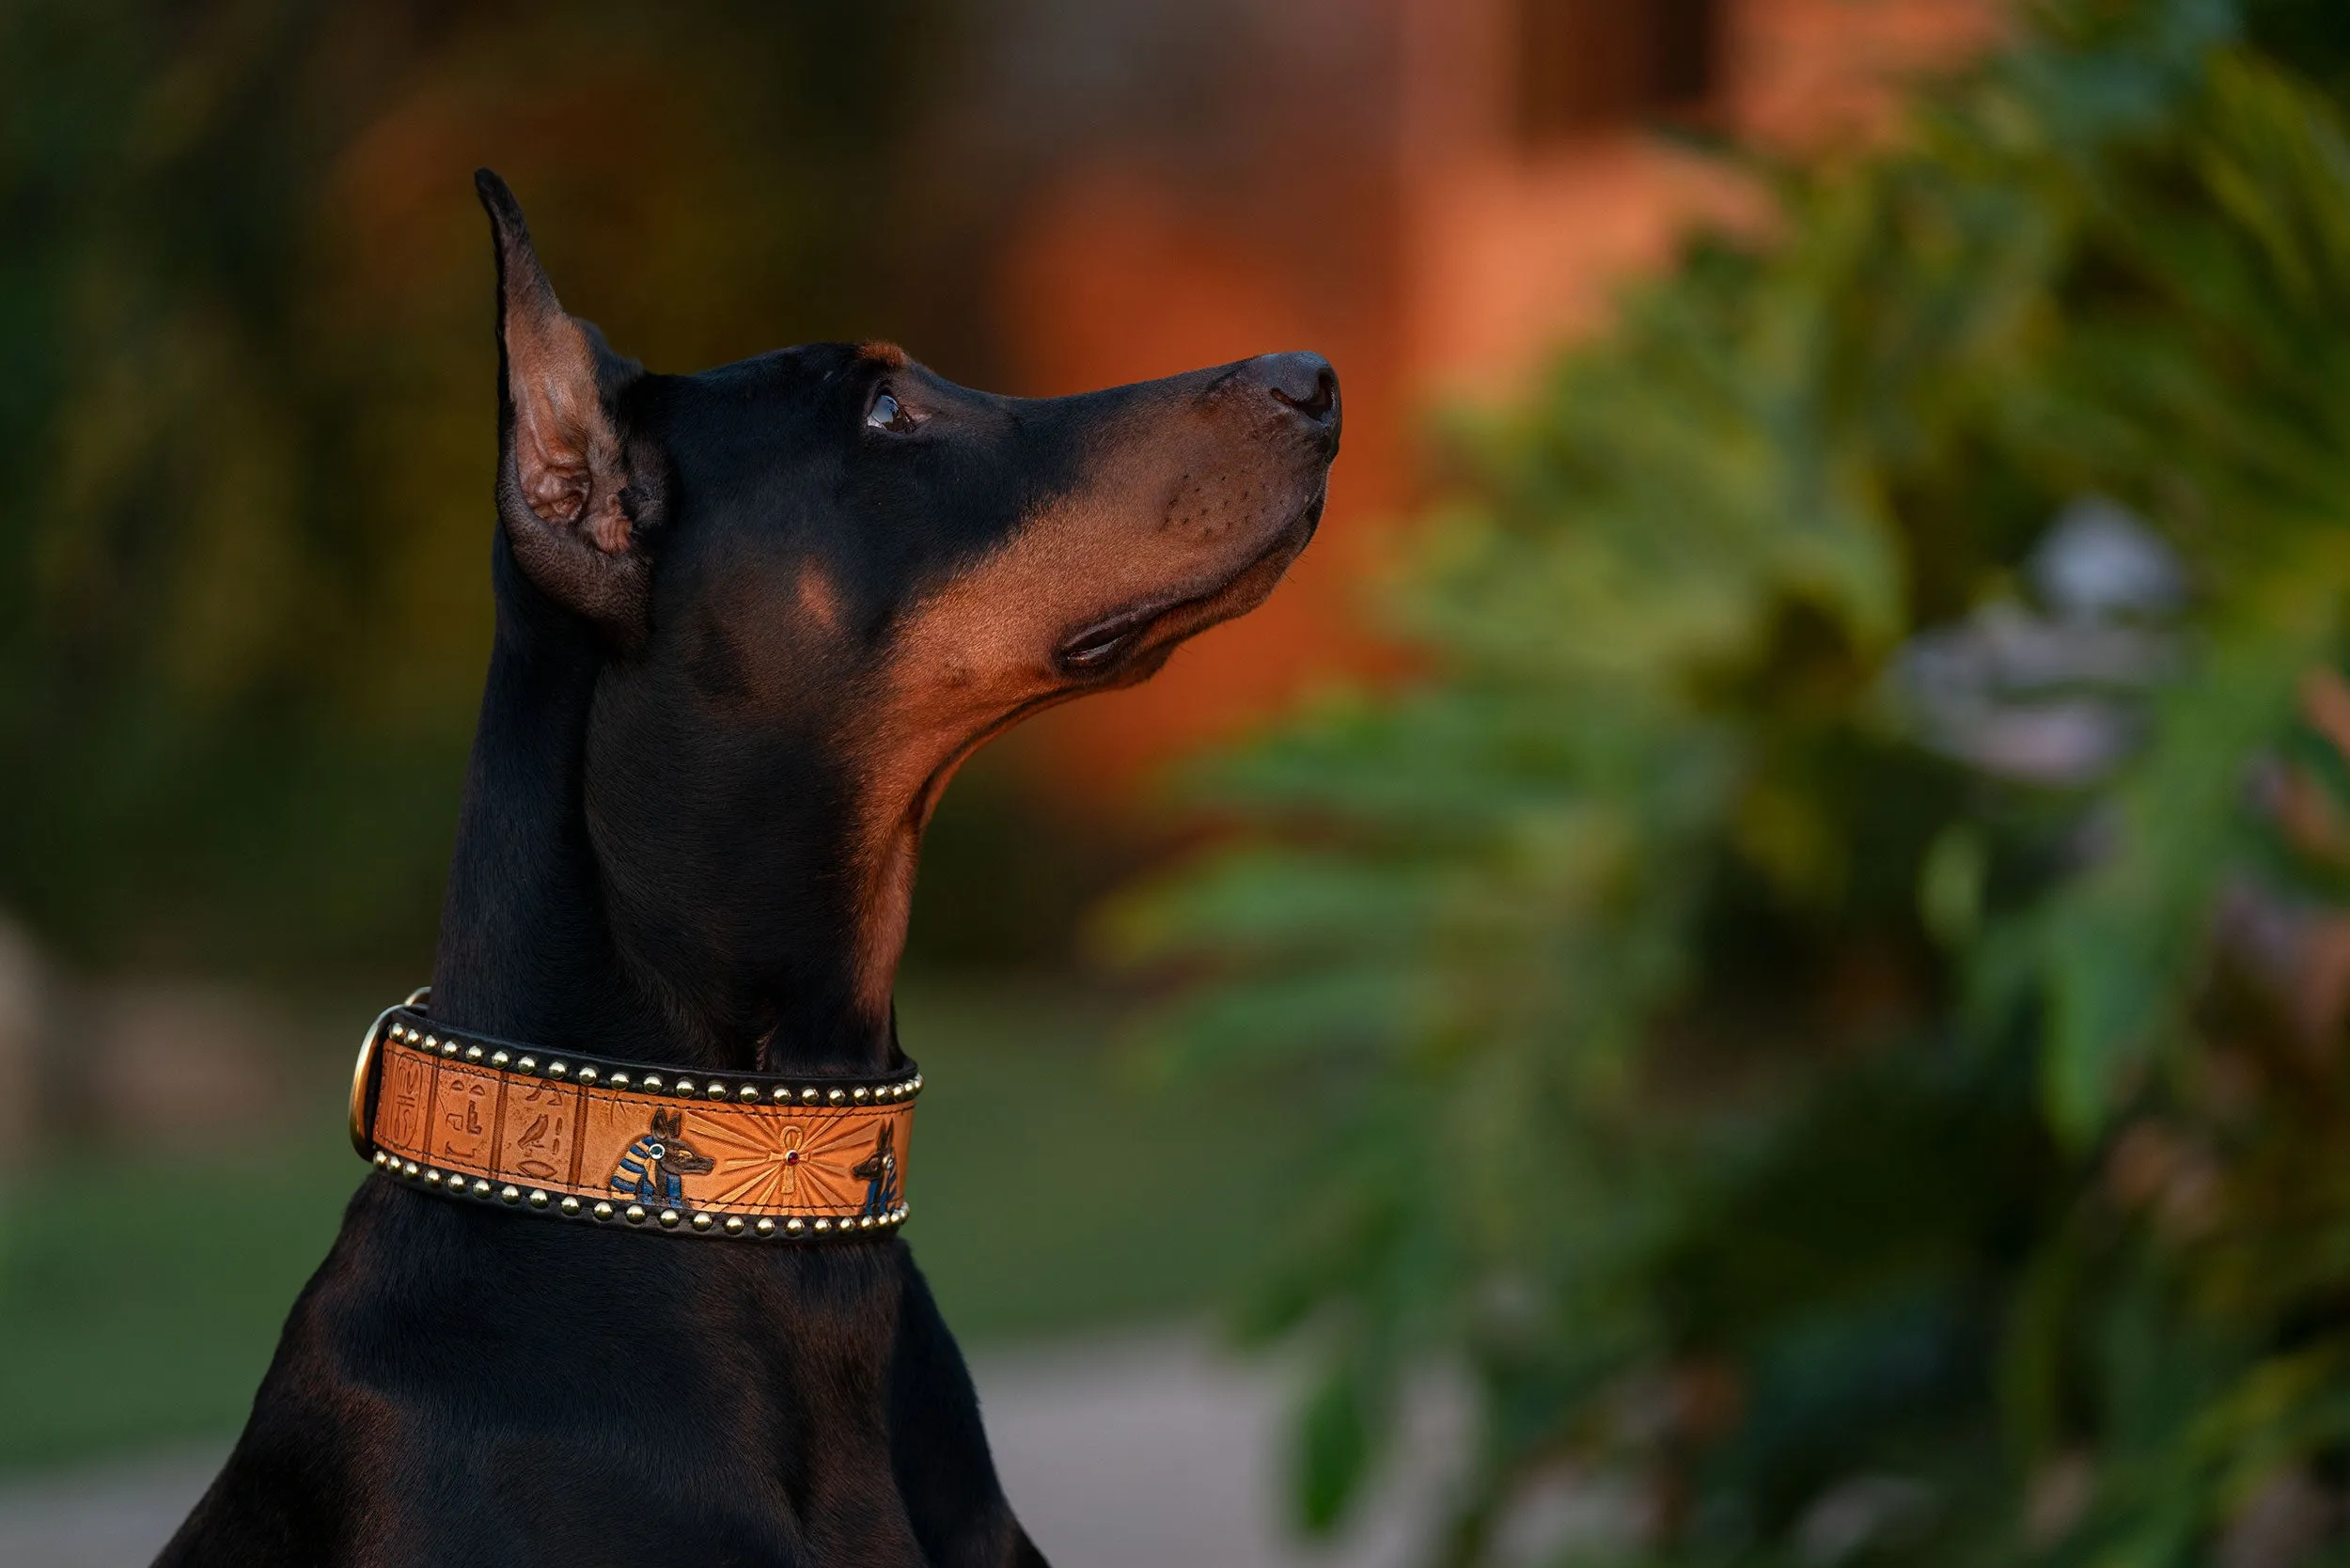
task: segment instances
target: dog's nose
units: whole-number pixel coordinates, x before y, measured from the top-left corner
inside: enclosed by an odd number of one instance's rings
[[[1310,422],[1335,431],[1341,420],[1338,379],[1328,361],[1319,353],[1302,352],[1263,355],[1251,362],[1249,368],[1273,398]]]

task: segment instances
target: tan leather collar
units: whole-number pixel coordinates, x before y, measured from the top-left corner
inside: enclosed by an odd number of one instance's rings
[[[602,1224],[751,1240],[853,1236],[894,1229],[905,1219],[904,1177],[918,1071],[878,1079],[808,1079],[754,1074],[703,1075],[517,1044],[433,1027],[420,993],[378,1018],[363,1042],[351,1090],[351,1131],[355,1147],[388,1176],[453,1196]]]

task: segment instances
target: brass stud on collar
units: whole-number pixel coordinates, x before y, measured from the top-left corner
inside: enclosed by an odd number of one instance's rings
[[[870,1093],[870,1090],[864,1086],[857,1086],[852,1091],[852,1098],[861,1104],[869,1100]]]
[[[404,1162],[401,1168],[401,1171],[404,1176],[411,1178],[417,1176],[419,1169],[417,1163],[412,1160]]]
[[[665,1229],[674,1229],[680,1222],[681,1216],[675,1209],[665,1209],[658,1215],[658,1223]]]
[[[696,1090],[696,1085],[690,1078],[681,1077],[675,1081],[672,1091],[681,1096],[692,1095]],[[649,1086],[652,1080],[647,1079]]]
[[[423,1174],[423,1179],[429,1185],[439,1186],[443,1181],[442,1174],[435,1168],[427,1168]]]
[[[726,1087],[721,1083],[713,1081],[706,1085],[705,1093],[708,1098],[717,1100],[725,1098],[727,1094]]]
[[[469,1062],[479,1062],[484,1058],[484,1053],[478,1044],[468,1046],[462,1054]]]
[[[502,1186],[498,1193],[501,1201],[510,1205],[519,1202],[523,1196],[521,1188],[509,1184]]]
[[[471,1191],[476,1198],[486,1198],[492,1189],[491,1184],[486,1179],[477,1178],[471,1183]]]
[[[755,1085],[744,1084],[737,1091],[737,1098],[740,1102],[747,1104],[756,1101],[759,1097],[759,1090]]]
[[[771,1217],[761,1216],[753,1228],[760,1238],[771,1238],[776,1229],[776,1221]]]
[[[437,1050],[446,1058],[453,1058],[457,1056],[461,1047],[459,1042],[451,1040],[440,1043]],[[428,1036],[426,1049],[433,1049],[431,1043],[432,1037]]]
[[[425,1047],[428,1051],[439,1048],[441,1043],[435,1036],[427,1035],[424,1042]],[[454,1046],[455,1042],[449,1042],[450,1046]]]
[[[658,1074],[649,1073],[642,1075],[638,1085],[647,1092],[657,1092],[663,1090],[665,1087],[664,1081]]]
[[[632,1080],[629,1074],[624,1072],[615,1072],[610,1075],[609,1082],[610,1086],[616,1089],[625,1090],[631,1086]]]
[[[819,1098],[819,1090],[813,1086],[803,1088],[800,1092],[800,1097],[803,1103],[813,1103]]]
[[[795,1216],[787,1219],[783,1229],[790,1234],[795,1237],[803,1233],[806,1228],[805,1222],[799,1217]]]
[[[491,1055],[489,1059],[492,1065],[503,1069],[511,1061],[510,1054],[503,1050],[498,1050]]]
[[[548,1075],[557,1078],[566,1076],[568,1070],[567,1064],[560,1060],[556,1060],[549,1063],[546,1070]]]
[[[813,1222],[813,1230],[820,1233],[828,1232],[832,1228],[832,1221],[828,1218],[820,1217]]]
[[[741,1215],[730,1215],[724,1221],[724,1229],[729,1235],[740,1236],[745,1230],[745,1222]]]
[[[560,1200],[557,1205],[561,1213],[567,1216],[575,1216],[581,1212],[582,1204],[577,1197],[567,1195]]]
[[[693,1229],[698,1232],[707,1232],[714,1223],[713,1216],[706,1213],[696,1213],[690,1222]]]
[[[518,1059],[516,1066],[524,1073],[535,1073],[538,1065],[535,1056],[525,1055]]]
[[[830,1102],[837,1105],[844,1103],[846,1096],[842,1090],[837,1088],[828,1091],[827,1098]]]
[[[594,1218],[600,1222],[610,1220],[616,1212],[614,1205],[607,1201],[601,1200],[594,1204],[591,1212]]]
[[[870,1215],[863,1215],[857,1220],[858,1229],[869,1231],[872,1229],[874,1224],[874,1218]]]
[[[777,1103],[782,1103],[791,1099],[792,1090],[787,1086],[777,1085],[772,1090],[771,1098]]]
[[[631,1225],[640,1225],[646,1219],[648,1211],[641,1205],[631,1203],[624,1212],[624,1217]]]
[[[600,1075],[597,1069],[591,1066],[583,1066],[575,1073],[576,1080],[584,1084],[592,1085],[598,1081]]]

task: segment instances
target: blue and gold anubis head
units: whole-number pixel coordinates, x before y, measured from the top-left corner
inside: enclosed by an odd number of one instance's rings
[[[682,1203],[682,1176],[712,1171],[715,1160],[697,1152],[682,1138],[682,1110],[655,1110],[650,1130],[634,1140],[619,1157],[609,1182],[616,1196],[675,1206]]]

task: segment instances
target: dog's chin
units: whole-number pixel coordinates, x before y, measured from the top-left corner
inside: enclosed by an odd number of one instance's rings
[[[1064,639],[1055,658],[1065,679],[1057,685],[1034,693],[945,751],[895,821],[899,841],[910,855],[946,787],[961,764],[989,740],[1039,712],[1092,692],[1136,684],[1155,673],[1184,640],[1215,624],[1241,615],[1261,604],[1317,531],[1326,501],[1326,480],[1261,549],[1206,590],[1135,606],[1093,622]],[[1104,657],[1072,661],[1070,654],[1102,649]]]
[[[1313,497],[1253,556],[1206,589],[1130,606],[1088,625],[1064,639],[1055,656],[1061,672],[1089,689],[1133,684],[1155,673],[1182,642],[1213,626],[1247,613],[1265,600],[1318,529],[1327,493],[1318,488]]]

